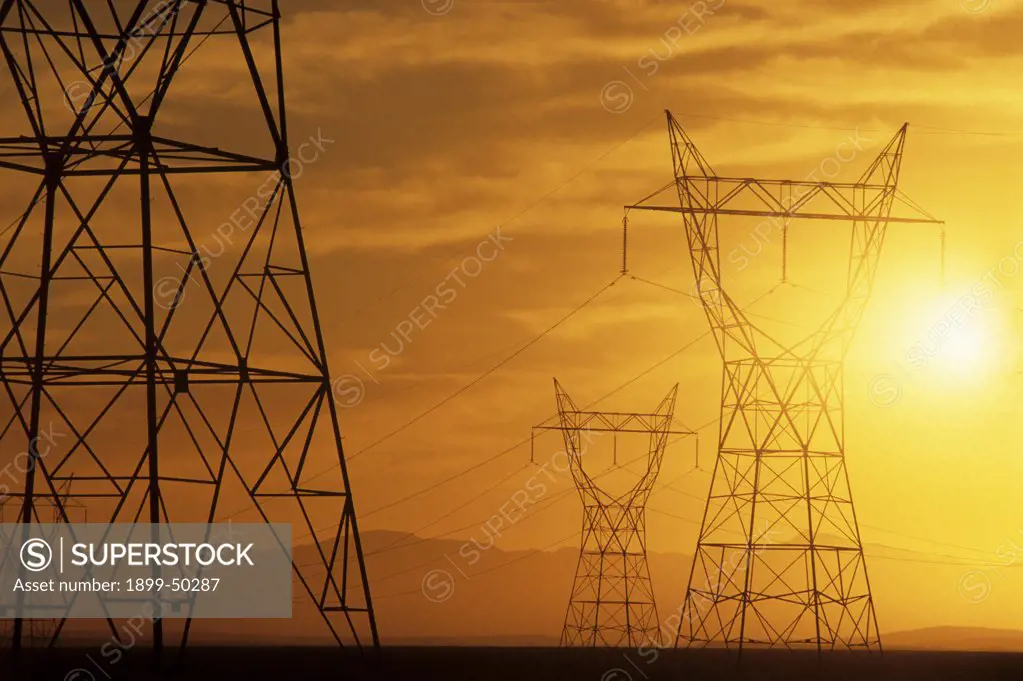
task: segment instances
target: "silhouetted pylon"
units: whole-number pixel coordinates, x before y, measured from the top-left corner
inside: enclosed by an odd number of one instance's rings
[[[678,207],[650,205],[647,200],[626,209],[681,212],[699,296],[724,363],[718,453],[682,612],[677,644],[743,646],[879,649],[881,644],[845,462],[843,361],[870,294],[888,223],[939,223],[931,217],[892,217],[906,134],[904,125],[855,184],[724,177],[715,172],[671,114],[667,112]],[[725,288],[719,256],[718,218],[731,215],[771,218],[784,224],[797,219],[845,221],[853,226],[845,297],[817,330],[795,345],[786,347],[751,321]]]
[[[62,514],[66,514],[71,522],[84,523],[88,522],[87,509],[81,501],[71,499],[70,495],[73,479],[67,479],[58,491],[59,506],[50,500],[44,500],[35,510],[41,522],[56,524],[63,522]],[[40,648],[50,645],[62,620],[55,618],[21,619],[22,647]],[[0,523],[17,523],[21,512],[21,503],[8,504],[8,501],[17,502],[0,496]],[[10,647],[12,643],[16,620],[2,619],[0,623],[0,647]],[[13,578],[16,567],[9,563],[0,562],[0,576]],[[44,535],[40,536],[53,545],[57,541],[56,537]],[[67,603],[69,597],[65,597],[63,602]],[[17,507],[9,510],[8,505]]]
[[[660,639],[660,627],[648,568],[645,529],[645,506],[659,473],[669,434],[692,435],[691,431],[671,430],[678,385],[674,386],[652,414],[580,411],[555,379],[559,424],[535,426],[542,430],[558,430],[562,432],[572,475],[584,506],[581,551],[561,639],[563,646],[628,647],[657,644]],[[649,449],[646,458],[646,469],[636,483],[621,494],[608,494],[585,469],[584,457],[592,432],[649,434]]]
[[[71,522],[67,507],[76,500],[87,504],[93,522],[216,522],[245,501],[257,522],[290,523],[302,557],[294,562],[295,586],[327,635],[339,644],[377,644],[377,632],[320,323],[293,180],[296,171],[325,152],[321,137],[292,150],[289,142],[278,0],[129,0],[49,2],[0,0],[0,41],[9,107],[0,160],[9,191],[23,190],[25,203],[1,222],[12,223],[0,247],[0,469],[25,471],[9,484],[22,526],[43,522],[38,511],[52,504],[62,522]],[[149,639],[158,656],[170,624],[157,611]],[[184,647],[193,621],[175,621]],[[17,649],[26,633],[17,619],[11,644]],[[73,476],[76,486],[64,496],[60,486]],[[205,103],[216,102],[220,114],[212,116]]]

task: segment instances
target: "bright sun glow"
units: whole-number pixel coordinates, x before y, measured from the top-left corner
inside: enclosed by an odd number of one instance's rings
[[[983,363],[986,353],[990,348],[991,340],[987,335],[986,330],[981,323],[975,323],[959,329],[952,329],[944,340],[941,350],[941,355],[948,363],[962,366],[969,365],[977,365]]]
[[[980,299],[976,296],[946,294],[927,299],[921,296],[908,305],[890,305],[882,337],[888,345],[878,345],[874,350],[876,357],[894,356],[894,362],[901,375],[906,375],[914,381],[948,383],[949,387],[986,383],[994,374],[1006,369],[1004,338],[1004,313],[993,298]]]
[[[915,347],[911,355],[918,369],[931,371],[961,380],[966,378],[978,379],[987,374],[997,365],[998,351],[997,314],[992,310],[984,310],[968,316],[947,317],[931,328]]]

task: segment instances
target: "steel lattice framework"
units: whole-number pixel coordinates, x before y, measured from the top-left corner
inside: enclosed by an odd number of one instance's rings
[[[897,188],[906,135],[904,125],[855,183],[784,181],[719,176],[671,114],[667,112],[674,176],[679,206],[655,206],[643,201],[626,209],[681,212],[699,296],[724,363],[718,454],[691,571],[676,644],[746,646],[878,649],[882,647],[846,468],[843,411],[843,360],[869,298],[888,224],[898,222],[938,222],[915,207],[922,217],[893,217],[893,203],[903,200]],[[786,223],[797,218],[851,222],[852,234],[845,297],[818,329],[796,344],[786,347],[753,322],[726,291],[719,255],[718,222],[721,216],[758,216]]]
[[[646,502],[657,479],[670,433],[693,435],[690,431],[671,430],[678,385],[674,386],[654,412],[648,414],[587,411],[578,409],[555,379],[559,424],[535,426],[540,430],[558,430],[562,432],[571,472],[584,506],[581,550],[561,640],[563,646],[635,647],[660,642],[660,628],[647,561],[645,522]],[[649,449],[646,459],[646,470],[631,488],[619,494],[608,493],[586,472],[583,459],[592,433],[620,433],[649,434]]]
[[[295,583],[338,644],[379,643],[366,573],[293,182],[295,158],[289,148],[281,49],[281,17],[277,0],[113,0],[107,2],[0,0],[0,49],[8,77],[3,124],[12,134],[0,139],[0,167],[31,196],[0,245],[0,467],[27,453],[30,464],[9,493],[26,528],[51,506],[69,523],[68,505],[87,503],[92,522],[212,522],[224,516],[229,493],[254,507],[263,522],[292,522],[296,542],[308,542],[294,568]],[[217,121],[196,110],[196,95],[219,101],[231,119]],[[153,649],[161,651],[168,622],[154,619]],[[12,645],[18,648],[28,633],[20,619],[15,622]],[[223,197],[234,231],[224,228],[229,216],[210,207]],[[180,645],[187,643],[192,621],[180,627]],[[215,238],[220,252],[202,246]],[[73,478],[74,492],[60,491]]]

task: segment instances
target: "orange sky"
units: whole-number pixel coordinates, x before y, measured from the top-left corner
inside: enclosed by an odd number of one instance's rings
[[[872,300],[846,366],[847,457],[869,566],[878,565],[875,594],[881,630],[939,624],[1016,627],[1023,594],[1020,569],[988,570],[991,595],[974,604],[960,579],[972,566],[951,570],[942,561],[1009,563],[1009,541],[1022,546],[1020,425],[1013,406],[1021,390],[1019,268],[1023,268],[1023,208],[1018,189],[1022,140],[1022,134],[1017,39],[1023,27],[1023,5],[1002,0],[704,2],[701,8],[655,0],[431,0],[381,3],[296,1],[287,3],[284,46],[292,146],[321,135],[332,140],[296,181],[333,376],[357,376],[366,395],[340,412],[349,456],[387,437],[351,462],[350,471],[363,530],[387,529],[468,539],[531,477],[528,446],[512,447],[555,411],[551,378],[556,375],[581,405],[626,383],[707,330],[702,312],[682,296],[626,277],[546,336],[443,405],[434,407],[508,357],[618,276],[622,208],[667,182],[672,171],[662,110],[670,107],[718,172],[802,180],[853,135],[869,139],[837,177],[854,180],[903,121],[911,123],[900,188],[947,224],[946,281],[940,286],[937,229],[902,225],[889,230]],[[651,410],[672,384],[681,383],[676,417],[692,427],[714,422],[719,408],[720,364],[712,339],[707,337],[598,404],[609,411]],[[225,60],[184,80],[172,125],[227,148],[245,144],[250,109],[235,96],[240,64]],[[672,216],[633,215],[632,273],[686,292],[693,286],[681,225]],[[647,527],[652,551],[692,552],[698,521],[710,476],[698,471],[654,493]],[[571,535],[580,522],[579,500],[570,493],[535,520],[502,534],[501,549],[541,548]],[[792,231],[792,280],[811,287],[820,269],[845,268],[841,240]],[[963,297],[984,281],[992,294],[934,359],[921,368],[910,353]],[[751,295],[772,287],[781,273],[775,240],[747,272]],[[669,448],[660,480],[674,481],[695,465],[691,440]],[[461,283],[448,275],[480,248],[491,260]],[[24,206],[20,187],[0,185],[0,207],[13,218]],[[385,367],[380,353],[412,317],[416,327]],[[0,84],[0,122],[17,118],[10,82]],[[716,425],[701,431],[701,466],[710,469]],[[773,303],[762,312],[792,322],[802,310]],[[732,248],[756,245],[747,231],[729,237]],[[561,444],[548,435],[537,444],[549,457]],[[423,315],[423,304],[432,294],[445,305]],[[438,483],[435,490],[395,505],[408,495]],[[438,484],[488,459],[493,460],[451,482]]]

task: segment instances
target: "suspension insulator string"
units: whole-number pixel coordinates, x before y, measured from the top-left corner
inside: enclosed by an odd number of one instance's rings
[[[788,279],[788,237],[789,219],[787,215],[783,218],[782,231],[782,274],[781,283],[787,283]],[[787,198],[785,208],[786,211],[791,210],[793,200],[792,197],[792,189],[789,185],[787,192]]]
[[[788,245],[787,247],[788,239],[788,220],[786,219],[782,227],[782,246],[783,250],[782,255],[782,283],[787,283],[787,257]]]
[[[622,263],[621,274],[625,276],[628,272],[627,261],[627,241],[628,219],[628,209],[625,209],[622,221]]]

